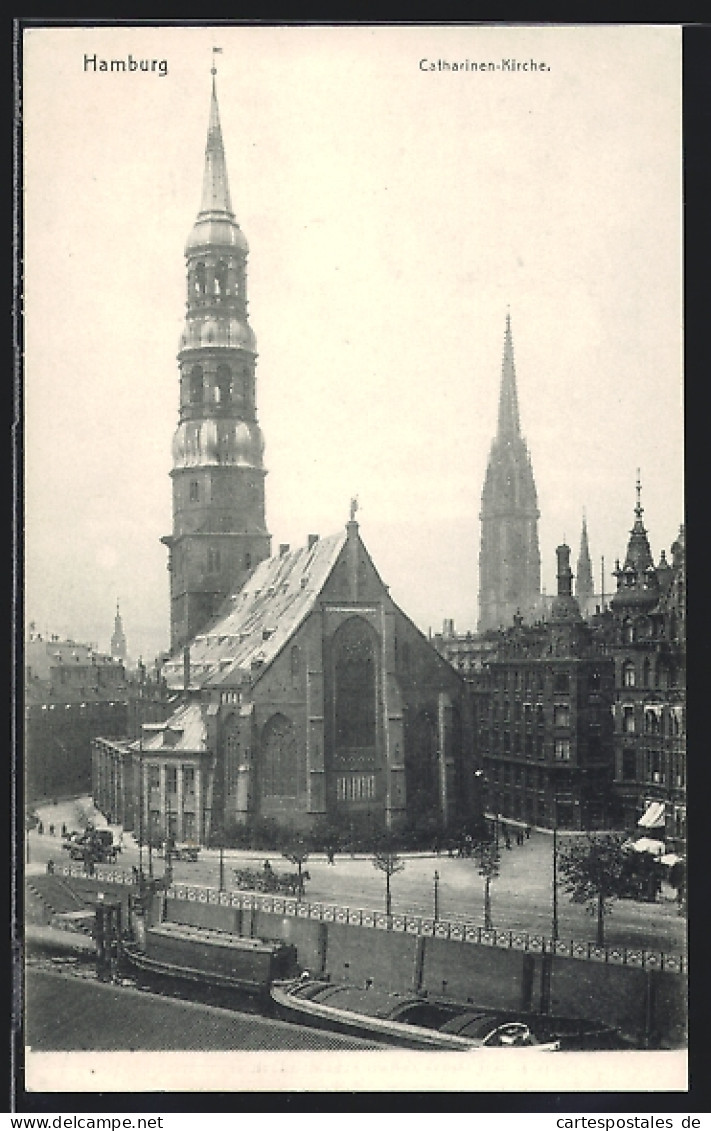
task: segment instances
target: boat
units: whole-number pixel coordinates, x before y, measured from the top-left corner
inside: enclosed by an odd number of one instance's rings
[[[275,1011],[280,1018],[361,1037],[377,1038],[385,1043],[407,1048],[470,1051],[475,1049],[510,1048],[549,1051],[620,1048],[631,1047],[616,1031],[607,1026],[577,1018],[566,1018],[481,1007],[471,1003],[381,990],[369,983],[365,988],[350,984],[337,984],[312,978],[305,973],[298,978],[274,980],[270,994]]]
[[[146,928],[139,939],[121,941],[121,952],[126,963],[132,970],[195,982],[201,985],[232,989],[268,996],[269,987],[273,980],[289,976],[296,968],[296,948],[290,944],[256,938],[241,937],[226,931],[164,921]]]

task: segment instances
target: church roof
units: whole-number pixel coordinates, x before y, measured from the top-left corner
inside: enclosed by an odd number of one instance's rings
[[[255,669],[263,669],[271,663],[311,612],[346,541],[346,531],[325,538],[313,540],[312,544],[270,558],[260,563],[241,589],[226,599],[216,617],[190,644],[190,687],[231,684]],[[182,687],[184,676],[183,656],[174,656],[166,663],[164,671],[170,687]]]
[[[145,754],[171,750],[194,753],[202,753],[207,750],[205,721],[200,702],[189,701],[179,706],[166,723],[144,725],[142,740],[131,745],[133,750],[140,749]]]

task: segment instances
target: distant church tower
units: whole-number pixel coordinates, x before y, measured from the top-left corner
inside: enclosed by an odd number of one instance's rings
[[[114,629],[111,639],[110,652],[112,658],[125,662],[127,655],[127,646],[121,618],[118,599],[117,602]]]
[[[270,556],[271,542],[265,523],[263,440],[256,413],[256,339],[248,323],[246,290],[248,245],[232,210],[213,69],[212,91],[200,212],[186,243],[187,277],[186,317],[178,357],[180,376],[179,424],[173,438],[173,531],[161,540],[169,549],[171,617],[171,652],[183,647],[207,624],[227,594],[240,587],[258,563]]]
[[[594,584],[592,566],[589,549],[587,526],[585,514],[583,516],[580,547],[577,565],[575,591],[578,601],[583,612],[592,611],[589,607],[594,597]]]
[[[510,317],[507,312],[506,322],[497,433],[492,445],[482,493],[481,512],[481,540],[479,564],[479,631],[510,625],[518,612],[527,621],[540,611],[541,585],[537,495],[529,453],[520,428]]]

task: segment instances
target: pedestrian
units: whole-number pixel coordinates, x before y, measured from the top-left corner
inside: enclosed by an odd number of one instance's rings
[[[47,874],[50,875],[54,874],[54,862],[51,857],[47,862]]]
[[[54,824],[50,824],[49,827],[49,835],[54,837],[55,833],[55,828]]]
[[[63,822],[61,828],[61,833],[62,837],[65,837],[67,832],[67,828],[66,823]]]
[[[38,823],[37,830],[39,835],[43,835],[44,829],[43,822],[40,820]]]
[[[510,850],[512,847],[511,841],[509,836],[507,834],[505,841],[505,847]]]
[[[530,826],[527,825],[525,828],[525,838],[526,840],[530,839],[530,835],[531,831]]]
[[[334,865],[335,862],[334,857],[335,855],[333,847],[329,847],[327,850],[327,859],[329,865]]]

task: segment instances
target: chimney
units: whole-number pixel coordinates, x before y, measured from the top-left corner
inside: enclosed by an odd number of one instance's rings
[[[310,551],[319,540],[319,534],[308,534],[308,543],[307,547]]]
[[[284,543],[279,545],[279,557],[282,557],[289,552],[290,547],[289,544]]]
[[[189,646],[185,646],[183,652],[183,676],[184,690],[188,691],[190,684],[190,650]]]

